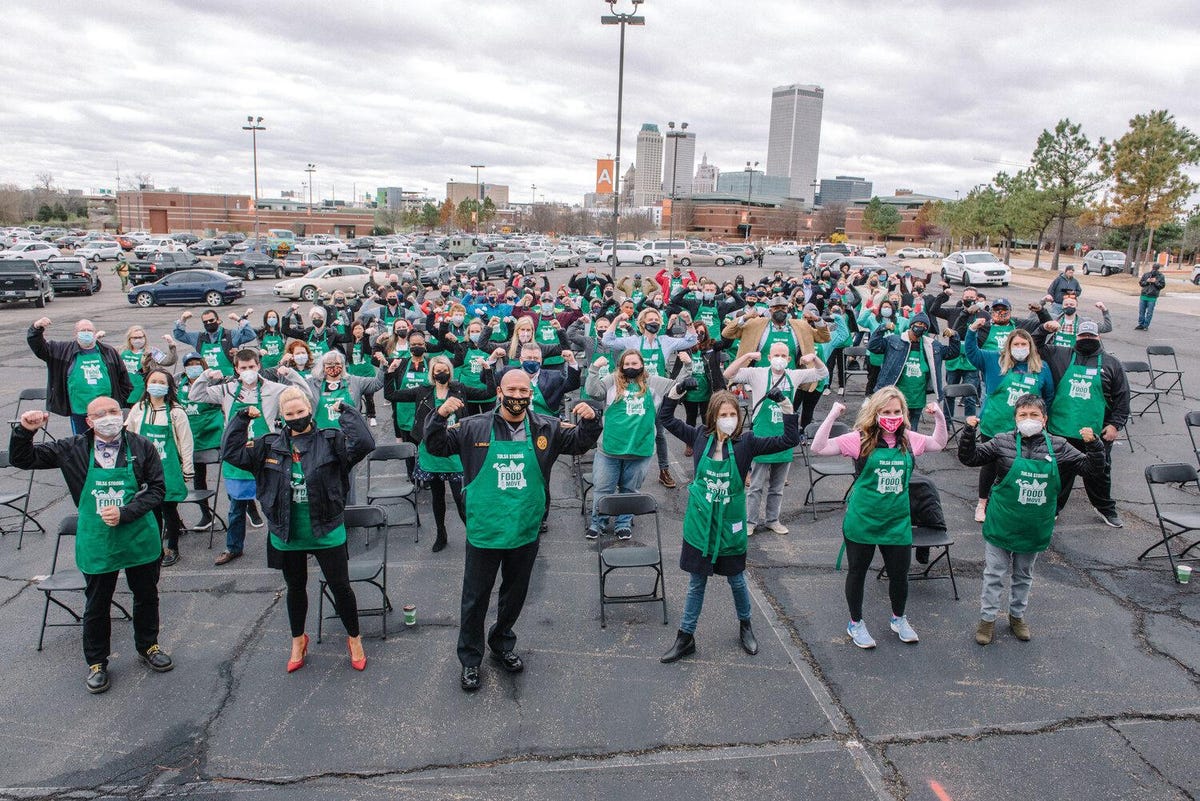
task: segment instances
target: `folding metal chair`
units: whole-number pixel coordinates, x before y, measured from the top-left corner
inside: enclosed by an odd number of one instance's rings
[[[805,430],[806,443],[800,449],[810,485],[803,502],[805,506],[811,505],[813,521],[817,516],[817,508],[819,504],[844,504],[852,484],[848,485],[840,501],[817,501],[815,491],[817,484],[824,479],[834,477],[854,478],[854,464],[845,458],[827,459],[814,459],[810,452],[811,444],[821,424],[815,422],[809,424]],[[841,423],[834,423],[830,432],[831,439],[849,432],[849,427]]]
[[[34,471],[30,470],[27,482],[23,491],[0,494],[0,506],[9,508],[21,518],[17,550],[21,549],[23,542],[23,536],[26,529],[27,523],[32,523],[42,534],[47,532],[37,519],[28,512],[34,475]],[[11,467],[8,451],[3,449],[0,453],[0,471]],[[12,531],[0,525],[0,536],[5,536]]]
[[[945,386],[943,392],[944,399],[953,399],[957,401],[955,405],[955,415],[948,417],[947,422],[949,429],[948,441],[952,441],[959,435],[966,424],[965,405],[962,401],[969,398],[974,400],[978,409],[978,391],[974,385],[966,382]]]
[[[844,384],[848,385],[852,378],[857,377],[861,377],[864,381],[864,393],[868,374],[867,367],[868,351],[866,347],[859,346],[857,347],[848,347],[843,349],[842,355],[844,362],[847,365],[844,372],[845,380]],[[848,366],[851,359],[857,360],[858,368],[852,369]],[[846,392],[850,391],[847,385],[845,386]]]
[[[23,407],[26,402],[37,402],[30,405],[36,408],[46,409],[47,392],[44,388],[25,388],[20,391],[14,417],[11,423],[15,424],[25,410]],[[49,424],[40,430],[42,438],[57,439],[49,430]],[[51,423],[56,418],[52,414]]]
[[[350,558],[348,567],[350,584],[365,583],[377,588],[381,595],[381,603],[379,607],[366,608],[358,606],[358,616],[380,616],[382,626],[381,639],[387,640],[387,614],[393,610],[387,591],[388,531],[388,517],[382,508],[373,506],[346,506],[344,516],[348,542],[354,531],[361,530],[365,533],[365,547],[370,548],[370,531],[376,531],[382,540],[382,548],[359,559]],[[328,584],[322,574],[319,583],[318,632],[317,643],[322,642],[324,617],[323,610],[324,603],[327,598],[336,611],[336,603],[328,589]],[[328,619],[339,617],[335,614]]]
[[[1193,561],[1196,557],[1187,558],[1187,554],[1200,544],[1200,539],[1184,548],[1180,553],[1174,554],[1171,549],[1171,540],[1189,532],[1200,532],[1200,512],[1195,511],[1194,500],[1188,497],[1186,506],[1181,504],[1161,505],[1155,490],[1156,486],[1176,484],[1181,488],[1190,484],[1200,493],[1200,474],[1191,464],[1168,463],[1145,467],[1145,476],[1162,537],[1139,555],[1138,561],[1148,558],[1163,558],[1163,555],[1149,556],[1151,552],[1162,546],[1166,550],[1165,556],[1171,564],[1172,577],[1176,576],[1176,561]]]
[[[947,579],[951,581],[954,599],[960,600],[953,572],[950,549],[955,542],[946,529],[912,526],[913,549],[940,549],[940,553],[924,565],[924,570],[911,570],[908,575],[908,581],[914,581]],[[945,559],[948,573],[944,575],[930,575],[930,571],[941,559]],[[877,581],[886,575],[886,565],[880,567],[877,573]]]
[[[1122,366],[1127,376],[1145,374],[1147,384],[1140,386],[1130,382],[1129,386],[1130,394],[1130,413],[1140,418],[1153,408],[1160,419],[1160,423],[1164,422],[1161,406],[1161,397],[1165,392],[1154,386],[1153,372],[1148,362],[1142,361],[1122,361]],[[1134,410],[1133,405],[1136,400],[1142,400],[1147,401],[1141,410]]]
[[[608,516],[626,514],[637,516],[654,515],[655,545],[603,546],[603,532],[597,546],[602,628],[606,628],[605,606],[609,604],[662,602],[664,626],[668,621],[662,555],[661,532],[656,501],[652,496],[641,494],[618,494],[602,496],[597,503],[598,513]],[[626,569],[652,569],[655,574],[654,586],[651,592],[614,595],[607,594],[607,579],[611,572]]]
[[[1183,372],[1180,368],[1174,347],[1169,345],[1150,345],[1146,347],[1147,359],[1152,371],[1151,380],[1151,385],[1161,390],[1165,394],[1169,394],[1177,387],[1182,398],[1186,396],[1182,383]],[[1161,367],[1154,364],[1154,356],[1159,356],[1159,364],[1162,365],[1168,356],[1172,362],[1172,367]],[[1159,385],[1160,380],[1167,380],[1171,382],[1165,387]]]
[[[417,502],[417,488],[406,473],[396,472],[380,473],[376,466],[385,463],[403,463],[409,459],[415,459],[418,449],[413,443],[404,442],[392,445],[378,445],[367,458],[366,477],[366,505],[371,506],[375,501],[392,502],[403,501],[410,505],[416,520],[414,542],[419,542],[419,530],[420,520]]]
[[[46,627],[82,626],[82,615],[55,597],[56,594],[71,593],[83,593],[86,587],[86,582],[82,573],[76,568],[58,568],[57,563],[63,538],[76,536],[77,515],[69,515],[61,521],[57,534],[55,548],[49,575],[37,581],[35,587],[46,595],[37,648],[38,651],[42,651]],[[73,622],[61,623],[47,623],[48,612],[51,602],[63,609],[73,618]],[[132,620],[128,610],[114,599],[111,604],[121,612],[125,620]]]
[[[1200,443],[1198,443],[1196,432],[1200,425],[1200,411],[1188,411],[1185,416],[1185,423],[1194,453],[1196,457],[1198,465],[1200,465]]]
[[[218,465],[216,483],[214,488],[203,490],[189,489],[187,495],[181,504],[193,504],[209,514],[210,522],[207,528],[209,536],[208,549],[212,548],[214,535],[219,521],[221,531],[225,531],[227,527],[227,521],[216,512],[218,494],[222,483],[221,462],[219,449],[203,449],[193,453],[193,462],[197,470],[207,470],[210,465]],[[189,530],[200,531],[205,530],[201,528]]]

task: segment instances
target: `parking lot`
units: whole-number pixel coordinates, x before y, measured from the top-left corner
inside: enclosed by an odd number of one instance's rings
[[[1153,413],[1132,423],[1132,448],[1123,440],[1114,447],[1114,489],[1126,528],[1105,528],[1078,489],[1059,521],[1051,549],[1038,563],[1029,618],[1035,638],[1021,644],[998,625],[998,641],[983,649],[973,642],[984,547],[974,519],[975,477],[948,451],[922,457],[917,467],[937,482],[955,544],[951,550],[959,600],[947,581],[914,582],[907,613],[922,637],[917,646],[882,637],[876,650],[863,652],[846,641],[843,575],[833,568],[841,538],[839,510],[811,514],[801,503],[809,482],[797,458],[780,516],[791,534],[752,536],[747,563],[761,653],[751,658],[738,648],[736,618],[724,582],[711,582],[694,657],[669,666],[657,661],[676,631],[687,581],[676,565],[692,460],[671,440],[676,490],[645,482],[660,504],[670,626],[653,604],[609,608],[607,629],[600,628],[595,545],[586,541],[572,465],[562,458],[551,477],[552,512],[518,633],[526,670],[511,677],[485,663],[481,693],[460,692],[455,648],[463,557],[463,526],[449,515],[450,546],[434,555],[427,497],[422,499],[424,530],[392,529],[388,589],[394,607],[416,605],[418,625],[407,627],[394,613],[386,642],[378,639],[378,618],[363,619],[369,668],[351,672],[336,619],[302,671],[285,675],[288,634],[281,575],[265,565],[263,528],[248,530],[246,559],[214,568],[206,537],[190,534],[181,540],[182,562],[162,572],[162,643],[178,664],[169,674],[153,674],[138,666],[128,623],[114,622],[111,692],[88,696],[77,628],[50,628],[43,652],[35,650],[44,597],[31,582],[50,570],[55,535],[26,531],[21,551],[13,532],[0,539],[0,657],[6,666],[0,697],[0,798],[308,798],[755,799],[1179,799],[1200,797],[1200,587],[1174,583],[1164,562],[1135,559],[1159,535],[1142,470],[1152,463],[1196,461],[1182,418],[1200,405],[1200,355],[1194,347],[1199,295],[1164,296],[1149,332],[1133,332],[1138,299],[1085,277],[1081,310],[1101,299],[1111,308],[1116,330],[1104,338],[1107,350],[1123,359],[1144,358],[1146,344],[1172,344],[1178,349],[1187,393],[1163,399],[1164,424]],[[45,372],[24,343],[27,325],[45,313],[53,321],[48,338],[68,339],[72,322],[86,316],[116,341],[133,322],[145,326],[153,342],[169,331],[183,307],[136,308],[122,294],[106,262],[103,291],[93,297],[59,297],[45,311],[22,305],[0,306],[0,411],[12,420],[21,388],[45,386]],[[44,471],[34,477],[31,509],[50,533],[71,509],[60,475]],[[1007,293],[1017,310],[1042,297],[1051,274],[1018,269]],[[272,295],[273,278],[245,283],[246,297],[221,312],[286,307]],[[876,631],[887,632],[886,582],[868,581],[866,617]],[[756,265],[692,268],[721,279],[762,274]],[[763,269],[800,273],[796,257],[770,256]],[[28,474],[0,472],[0,491],[22,490]],[[653,525],[639,522],[634,541],[653,540]],[[555,286],[574,271],[559,269],[546,274]],[[65,420],[55,419],[52,434],[70,433]],[[828,395],[817,409],[820,420],[835,397]],[[391,441],[381,418],[379,441]]]

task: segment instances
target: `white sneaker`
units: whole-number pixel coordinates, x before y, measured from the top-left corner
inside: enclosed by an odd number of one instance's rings
[[[858,647],[864,649],[876,648],[876,643],[868,631],[864,621],[849,621],[847,628],[847,634],[851,637],[854,644]]]
[[[746,527],[747,537],[754,536],[756,528],[756,524],[748,523]]]
[[[986,511],[988,500],[986,499],[979,499],[976,506],[974,516],[975,521],[979,523],[985,522],[986,516]]]
[[[789,529],[777,520],[762,526],[766,529],[778,534],[789,534]]]
[[[891,630],[898,635],[901,641],[907,643],[917,643],[919,640],[918,636],[907,620],[906,615],[899,617],[891,617],[890,624]]]
[[[844,396],[845,391],[843,387],[839,387],[837,391],[837,395],[840,396]]]
[[[375,417],[369,417],[368,422],[370,427],[374,427],[377,426],[377,421]]]

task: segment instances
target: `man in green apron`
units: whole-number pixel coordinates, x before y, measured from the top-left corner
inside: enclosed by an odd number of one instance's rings
[[[553,416],[559,416],[563,398],[568,393],[580,387],[580,373],[573,351],[564,351],[565,372],[543,369],[543,355],[540,347],[535,343],[526,343],[520,348],[521,369],[530,376],[532,392],[532,409],[535,413]]]
[[[193,437],[193,452],[220,448],[225,423],[223,410],[219,404],[190,400],[189,395],[191,386],[203,373],[206,368],[205,360],[197,351],[184,355],[184,372],[178,379],[178,395],[188,419]],[[208,464],[194,465],[193,487],[197,490],[208,490]],[[211,524],[211,511],[206,505],[202,510],[202,516],[194,528],[205,529]]]
[[[452,396],[427,420],[424,444],[433,457],[460,456],[463,466],[467,542],[462,592],[458,657],[462,667],[460,682],[464,691],[476,691],[480,685],[479,669],[485,650],[484,626],[497,570],[501,573],[497,619],[485,638],[493,659],[511,674],[523,670],[523,662],[515,650],[516,636],[512,629],[523,607],[539,545],[539,533],[551,467],[560,454],[583,454],[594,446],[600,434],[600,420],[592,404],[578,403],[572,411],[581,421],[578,427],[551,417],[529,413],[532,391],[528,374],[519,370],[508,370],[501,378],[497,392],[498,404],[496,411],[468,417],[449,427],[447,418],[462,411],[463,401]]]
[[[1065,466],[1070,465],[1071,473],[1080,472],[1087,476],[1104,470],[1104,449],[1093,429],[1085,426],[1075,432],[1085,449],[1082,453],[1062,438],[1045,433],[1047,419],[1044,401],[1033,393],[1018,398],[1015,409],[1016,431],[1001,432],[986,443],[976,445],[977,417],[969,417],[959,440],[958,457],[964,465],[975,467],[995,463],[997,479],[991,491],[983,533],[985,544],[985,562],[981,600],[981,617],[974,637],[979,645],[986,645],[993,641],[995,620],[1004,600],[1004,585],[1011,584],[1008,612],[1010,629],[1021,642],[1031,640],[1031,632],[1025,618],[1035,561],[1050,545],[1057,514],[1056,502]]]
[[[221,326],[218,314],[210,308],[201,313],[201,321],[205,331],[198,333],[188,332],[185,326],[193,314],[189,311],[183,312],[175,324],[172,334],[173,338],[179,342],[183,342],[191,346],[204,357],[209,369],[218,369],[226,377],[234,376],[235,372],[231,361],[235,349],[255,339],[257,335],[250,326],[246,316],[238,318],[240,322],[237,328],[230,332]],[[247,316],[253,309],[247,309]]]
[[[126,400],[132,391],[132,385],[124,363],[115,349],[100,342],[94,324],[85,318],[75,323],[73,340],[66,341],[50,341],[45,338],[45,331],[51,324],[50,318],[42,317],[33,323],[27,331],[27,342],[33,354],[47,365],[47,406],[52,413],[70,417],[73,434],[82,434],[87,432],[86,411],[88,403],[98,397],[107,396]]]
[[[78,510],[74,559],[85,580],[85,606],[82,623],[84,655],[90,670],[85,684],[90,693],[103,693],[111,686],[107,668],[111,645],[111,603],[120,570],[124,570],[133,601],[134,640],[140,661],[158,673],[172,670],[173,661],[159,646],[158,583],[162,545],[152,510],[163,501],[166,491],[163,468],[155,445],[144,437],[125,431],[120,405],[110,396],[93,399],[87,407],[88,433],[35,445],[33,435],[49,421],[48,412],[27,410],[12,431],[10,447],[12,465],[24,469],[60,469]]]

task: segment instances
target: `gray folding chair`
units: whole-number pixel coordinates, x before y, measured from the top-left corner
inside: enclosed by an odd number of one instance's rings
[[[662,555],[661,531],[659,521],[657,503],[653,497],[645,494],[617,494],[603,496],[597,500],[598,513],[608,516],[626,514],[637,516],[653,515],[655,528],[655,545],[615,545],[604,547],[602,534],[597,546],[602,628],[606,628],[606,604],[662,602],[664,626],[668,621]],[[615,570],[649,569],[654,571],[655,579],[651,592],[614,595],[607,592],[608,575]]]
[[[358,607],[358,616],[380,616],[382,626],[381,639],[387,639],[387,615],[393,608],[387,593],[388,529],[388,518],[383,509],[376,506],[346,506],[344,515],[348,548],[352,534],[360,529],[365,535],[364,542],[368,552],[364,557],[350,559],[348,567],[350,584],[366,583],[380,591],[381,603],[379,607]],[[318,630],[317,643],[322,642],[324,616],[323,605],[327,598],[336,611],[336,603],[328,589],[327,582],[322,574],[319,585]],[[378,550],[370,550],[371,541],[370,532],[375,531],[383,542]],[[335,614],[327,617],[331,619],[339,617]]]
[[[848,385],[852,378],[861,377],[864,382],[864,393],[868,374],[867,367],[868,351],[866,347],[860,346],[856,347],[848,347],[843,350],[842,355],[844,362],[847,366],[844,372],[845,380],[845,384]],[[848,365],[851,359],[856,359],[859,366],[857,368],[851,369]],[[846,391],[849,391],[848,386],[846,386]]]
[[[810,452],[811,444],[821,423],[814,422],[805,427],[805,443],[800,449],[809,481],[809,487],[803,504],[811,507],[813,521],[817,516],[817,508],[819,504],[833,504],[833,508],[844,504],[852,483],[848,485],[840,501],[817,501],[815,493],[817,484],[824,479],[835,477],[854,478],[854,464],[845,458],[814,459]],[[849,427],[842,423],[834,423],[829,435],[831,439],[849,432]]]
[[[1185,422],[1192,448],[1195,454],[1199,466],[1200,464],[1200,442],[1198,442],[1196,432],[1200,427],[1200,411],[1188,411],[1185,416]]]
[[[420,520],[417,502],[417,488],[405,472],[383,472],[385,465],[403,465],[406,460],[416,458],[417,448],[413,443],[404,442],[392,445],[378,445],[367,458],[366,475],[366,505],[370,506],[377,501],[392,503],[402,501],[410,505],[416,520],[414,542],[418,542]]]
[[[1169,394],[1177,387],[1182,398],[1186,396],[1182,382],[1183,372],[1180,368],[1174,347],[1170,345],[1150,345],[1146,347],[1147,359],[1152,371],[1151,380],[1151,385],[1162,390],[1164,394]],[[1172,363],[1170,367],[1165,366],[1165,362],[1168,356]],[[1160,358],[1157,366],[1154,361],[1155,356]],[[1168,382],[1165,387],[1161,385],[1160,381]]]
[[[950,550],[955,541],[946,529],[912,526],[913,549],[941,550],[937,556],[925,563],[924,570],[916,569],[909,571],[908,581],[934,580],[947,579],[951,582],[954,600],[960,600],[953,571]],[[948,574],[930,575],[931,570],[941,559],[945,559]],[[886,565],[880,567],[877,573],[877,580],[886,576]]]
[[[947,418],[947,423],[949,430],[948,440],[952,441],[959,435],[966,424],[965,405],[962,401],[969,398],[974,400],[978,409],[979,394],[974,384],[962,383],[945,386],[943,392],[944,399],[956,399],[954,415]]]
[[[59,527],[49,575],[37,582],[35,586],[40,591],[44,593],[45,599],[37,650],[42,651],[46,627],[82,626],[82,615],[54,596],[69,593],[78,593],[82,595],[86,587],[86,582],[82,573],[76,568],[58,568],[58,559],[63,538],[76,536],[77,515],[69,515],[62,520]],[[60,623],[48,623],[48,611],[51,603],[63,609],[74,619],[70,622]],[[121,612],[124,619],[132,620],[128,610],[114,599],[111,604]]]
[[[1192,532],[1200,532],[1200,512],[1195,511],[1193,498],[1181,498],[1179,503],[1168,505],[1160,502],[1155,486],[1178,484],[1180,489],[1190,484],[1200,493],[1200,473],[1191,464],[1169,463],[1146,466],[1145,475],[1157,521],[1160,528],[1161,538],[1138,556],[1138,561],[1149,558],[1167,558],[1171,566],[1172,576],[1176,577],[1176,563],[1180,561],[1191,561],[1197,557],[1186,557],[1190,551],[1200,545],[1200,539],[1187,546],[1177,554],[1172,552],[1171,541],[1179,536]],[[1165,549],[1165,554],[1150,556],[1151,552],[1161,547]]]
[[[16,513],[20,519],[19,533],[17,550],[21,549],[23,542],[23,536],[28,523],[32,523],[42,534],[47,532],[37,519],[28,512],[34,475],[34,471],[30,470],[24,489],[18,492],[12,492],[0,494],[0,507],[6,507]],[[0,455],[0,470],[5,470],[12,467],[7,450],[1,450]],[[0,525],[0,536],[4,536],[13,531]]]
[[[1146,383],[1141,385],[1129,382],[1130,398],[1130,410],[1131,420],[1134,415],[1140,418],[1153,408],[1160,420],[1160,424],[1164,422],[1161,406],[1161,397],[1165,391],[1154,387],[1153,372],[1148,362],[1142,361],[1122,361],[1122,366],[1127,376],[1144,375]],[[1139,411],[1134,408],[1134,402],[1140,400],[1146,403]]]
[[[47,391],[43,386],[38,388],[27,388],[20,390],[14,417],[11,423],[15,424],[26,409],[22,407],[28,402],[32,408],[46,409]],[[39,431],[42,439],[48,438],[52,440],[57,439],[49,430],[49,423]],[[55,416],[51,414],[50,423],[54,422]]]
[[[178,503],[195,505],[210,515],[210,522],[207,528],[209,536],[208,548],[212,549],[214,535],[219,522],[221,531],[226,531],[228,522],[216,512],[218,494],[222,483],[221,462],[219,449],[212,448],[195,451],[193,455],[193,462],[196,468],[206,470],[212,465],[217,465],[217,477],[215,487],[206,490],[189,489],[185,498]],[[188,529],[199,532],[205,529]]]

